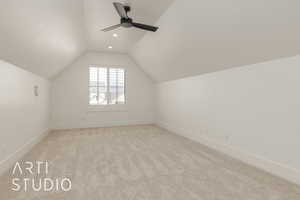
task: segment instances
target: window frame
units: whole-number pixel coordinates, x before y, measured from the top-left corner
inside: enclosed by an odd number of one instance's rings
[[[127,110],[125,106],[126,106],[128,102],[127,95],[127,68],[124,66],[109,65],[97,64],[90,64],[88,68],[88,111],[92,111],[90,112],[97,111],[125,111]],[[107,88],[107,93],[109,93],[109,86],[110,88],[109,81],[110,77],[109,75],[110,69],[120,69],[124,70],[124,103],[108,104],[110,103],[104,104],[90,104],[90,88],[94,86],[91,86],[90,83],[90,68],[93,68],[91,67],[98,68],[106,68],[107,70],[107,81],[108,79]],[[97,83],[97,85],[97,91],[99,88]],[[110,96],[108,100],[109,102],[110,100]]]

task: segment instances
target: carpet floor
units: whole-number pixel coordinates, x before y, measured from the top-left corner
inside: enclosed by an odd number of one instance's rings
[[[132,126],[56,131],[50,134],[20,161],[23,174],[15,166],[0,178],[0,200],[7,200],[89,200],[300,200],[300,187],[229,157],[200,144],[157,127],[145,125],[146,126]],[[57,180],[61,184],[63,178],[68,178],[72,184],[72,189],[66,192],[59,189],[59,183],[55,186],[58,190],[46,191],[35,191],[30,185],[35,179],[37,183],[46,179]],[[33,173],[23,169],[22,165],[30,161],[48,162],[48,171],[37,173],[37,166],[32,169]],[[12,191],[16,186],[11,181],[17,178],[20,191]],[[24,179],[28,179],[26,192],[25,183]]]

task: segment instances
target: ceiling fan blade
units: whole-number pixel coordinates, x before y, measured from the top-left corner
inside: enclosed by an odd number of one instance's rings
[[[102,29],[102,31],[107,32],[118,28],[122,25],[121,24],[117,24],[117,25],[112,26]]]
[[[127,20],[128,17],[123,4],[122,3],[114,2],[113,4],[121,18],[126,18]]]
[[[149,31],[156,32],[158,29],[158,27],[156,27],[148,25],[137,23],[132,23],[132,24],[134,27]]]

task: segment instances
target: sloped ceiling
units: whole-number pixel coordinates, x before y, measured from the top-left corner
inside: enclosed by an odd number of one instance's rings
[[[132,50],[131,54],[142,68],[154,79],[159,82],[176,79],[219,70],[275,59],[282,57],[293,56],[300,53],[300,0],[279,1],[269,0],[251,0],[247,1],[235,0],[176,0],[157,22],[161,29],[156,34],[146,34]]]
[[[143,37],[145,31],[134,29],[128,29],[120,28],[116,31],[105,33],[100,30],[103,28],[120,23],[120,19],[112,3],[115,1],[130,4],[133,10],[128,14],[137,22],[152,24],[157,20],[174,0],[163,0],[156,2],[145,0],[44,0],[0,0],[0,58],[25,69],[47,78],[51,78],[61,71],[83,53],[88,50],[95,51],[121,52],[126,53]],[[116,33],[120,36],[117,38],[112,37],[112,33]],[[109,45],[113,46],[113,49],[107,50]]]
[[[86,49],[85,43],[85,39],[83,11],[83,4],[81,0],[0,0],[0,58],[44,77],[50,77],[56,74],[71,62]]]
[[[113,0],[0,0],[0,58],[47,78],[52,77],[58,73],[84,52],[90,50],[95,51],[118,52],[129,53],[143,69],[155,80],[159,82],[245,65],[299,54],[300,50],[300,0],[279,1],[269,0],[253,0],[249,1],[231,0],[162,0],[158,1],[140,0],[126,0],[133,7],[129,15],[139,22],[157,25],[161,28],[155,33],[132,29],[119,28],[118,30],[106,33],[100,32],[102,28],[119,23],[119,18],[112,4]],[[112,37],[113,32],[120,36],[116,38]],[[106,49],[110,44],[114,49]],[[115,0],[123,3],[124,0]]]
[[[129,4],[131,7],[131,12],[129,12],[129,16],[136,22],[144,23],[149,24],[154,24],[174,0],[162,0],[158,1],[140,0],[84,0],[85,14],[86,23],[88,39],[88,44],[89,50],[98,51],[108,51],[108,45],[113,47],[109,52],[115,52],[128,53],[137,42],[143,37],[146,32],[145,31],[133,28],[128,29],[124,28],[120,28],[116,30],[108,32],[103,32],[99,30],[110,26],[115,25],[120,23],[120,18],[118,14],[113,6],[112,2],[120,2]],[[112,33],[117,33],[119,37],[117,38],[112,37]],[[156,34],[154,33],[147,33],[150,34]]]

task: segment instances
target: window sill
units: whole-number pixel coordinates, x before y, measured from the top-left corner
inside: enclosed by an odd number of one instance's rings
[[[128,110],[127,106],[124,104],[120,105],[89,105],[88,108],[88,112],[127,112]]]

